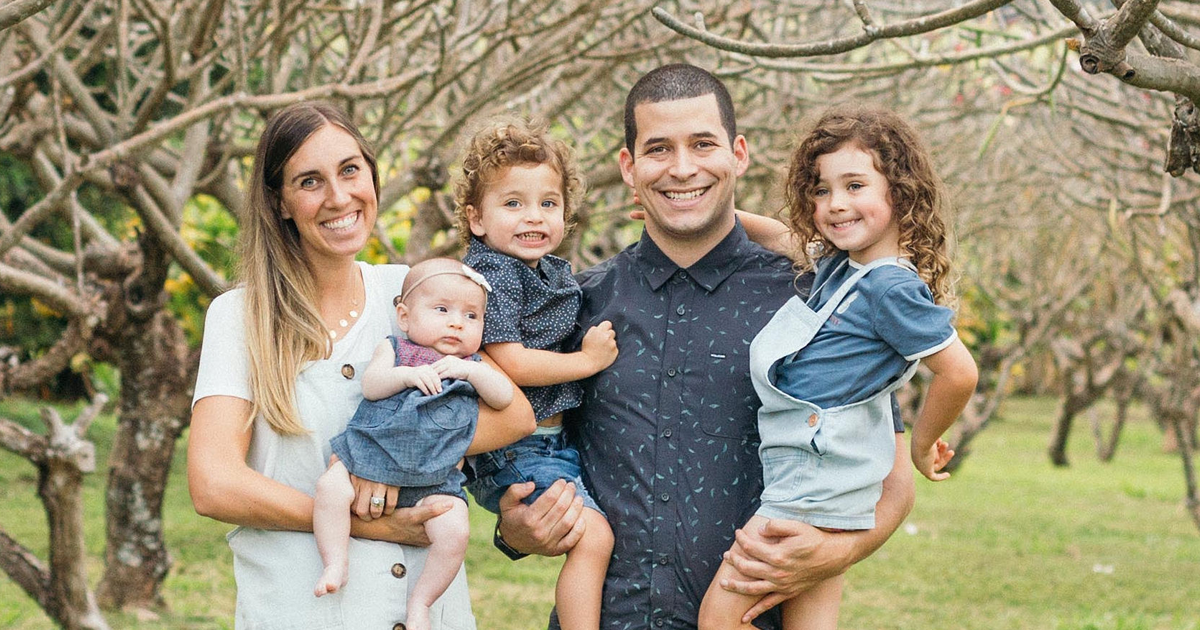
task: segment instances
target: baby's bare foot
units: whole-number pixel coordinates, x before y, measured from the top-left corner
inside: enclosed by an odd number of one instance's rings
[[[317,598],[327,594],[336,593],[347,581],[347,568],[344,564],[340,566],[329,566],[325,568],[317,584],[314,589],[314,594]]]

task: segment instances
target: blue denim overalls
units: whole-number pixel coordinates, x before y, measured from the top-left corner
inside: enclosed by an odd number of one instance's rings
[[[789,300],[753,340],[750,350],[751,379],[762,403],[758,416],[764,483],[759,516],[802,521],[821,528],[853,530],[874,528],[874,508],[882,492],[882,481],[894,466],[896,445],[890,394],[911,378],[919,362],[913,361],[898,378],[867,400],[826,410],[793,397],[774,386],[776,366],[805,347],[862,278],[874,269],[888,264],[913,268],[908,261],[892,257],[874,260],[846,280],[817,313],[796,296]]]

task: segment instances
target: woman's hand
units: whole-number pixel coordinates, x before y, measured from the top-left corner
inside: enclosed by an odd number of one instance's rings
[[[381,483],[359,478],[351,474],[350,479],[355,491],[354,499],[351,505],[354,514],[364,521],[370,521],[384,516],[391,515],[395,511],[398,498],[398,488]],[[376,501],[372,503],[373,498],[382,498],[383,502]]]
[[[430,542],[424,526],[427,521],[450,510],[457,499],[448,497],[432,498],[414,507],[395,509],[390,515],[368,522],[356,519],[351,520],[351,536],[387,541],[414,546],[428,546]]]

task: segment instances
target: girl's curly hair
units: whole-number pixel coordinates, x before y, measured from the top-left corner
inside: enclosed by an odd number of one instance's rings
[[[454,180],[455,213],[457,229],[462,243],[467,244],[472,236],[469,225],[468,206],[478,213],[486,188],[503,169],[516,165],[549,165],[561,176],[563,195],[564,233],[569,233],[575,224],[575,211],[582,197],[584,182],[578,171],[573,152],[567,144],[549,136],[545,122],[510,119],[497,119],[482,128],[471,138],[462,158],[462,165]]]
[[[899,223],[900,249],[912,262],[930,289],[937,303],[952,306],[954,302],[951,273],[949,220],[950,206],[944,184],[935,172],[928,147],[912,127],[894,112],[877,106],[844,104],[828,108],[802,136],[793,153],[783,191],[788,216],[787,220],[800,250],[793,257],[798,271],[807,271],[813,267],[815,259],[837,251],[836,247],[821,235],[814,221],[815,205],[813,193],[819,181],[818,158],[848,145],[858,147],[872,154],[875,168],[889,181],[888,193],[894,215]]]

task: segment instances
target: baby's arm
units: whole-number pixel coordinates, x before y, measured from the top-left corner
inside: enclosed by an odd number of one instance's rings
[[[488,353],[518,386],[546,386],[575,381],[592,376],[612,364],[619,355],[611,322],[604,321],[588,330],[584,338],[580,352],[564,353],[527,348],[515,342],[489,344],[486,348]]]
[[[395,366],[395,352],[389,340],[385,339],[376,348],[370,362],[363,375],[362,384],[364,397],[368,400],[380,400],[412,387],[416,387],[426,394],[431,395],[441,391],[441,382],[437,371],[430,365],[416,367],[402,366]]]
[[[917,469],[930,480],[939,481],[948,478],[950,473],[939,472],[954,454],[940,438],[965,407],[975,389],[978,378],[977,368],[972,356],[957,337],[951,345],[923,359],[924,364],[934,373],[924,405],[914,426],[911,446],[912,460]]]
[[[436,371],[440,378],[461,379],[467,380],[476,390],[480,399],[486,404],[496,410],[503,410],[513,401],[514,395],[512,384],[506,377],[482,362],[471,361],[447,355],[430,366]]]

